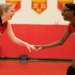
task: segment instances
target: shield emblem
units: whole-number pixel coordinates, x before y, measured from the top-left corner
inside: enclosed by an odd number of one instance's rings
[[[57,3],[57,7],[61,12],[62,10],[62,9],[66,3],[73,3],[75,1],[73,0],[58,0]]]
[[[6,2],[9,2],[13,4],[14,6],[14,12],[18,11],[21,7],[21,0],[6,0]]]
[[[33,10],[40,14],[41,13],[45,10],[47,9],[47,0],[32,0],[32,5],[31,6]]]

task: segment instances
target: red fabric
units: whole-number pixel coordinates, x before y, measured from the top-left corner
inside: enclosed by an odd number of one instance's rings
[[[75,28],[74,28],[72,23],[70,23],[70,29],[71,33],[75,32]]]
[[[2,35],[3,33],[7,27],[7,21],[3,24],[5,25],[1,27],[1,21],[0,24],[0,29]]]

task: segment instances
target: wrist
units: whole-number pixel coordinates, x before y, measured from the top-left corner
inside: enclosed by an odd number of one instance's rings
[[[25,46],[29,46],[31,44],[29,44],[25,42]]]
[[[42,45],[42,49],[45,49],[46,48],[45,45]]]

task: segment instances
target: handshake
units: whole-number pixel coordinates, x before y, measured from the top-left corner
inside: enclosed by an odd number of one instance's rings
[[[38,51],[39,50],[44,49],[44,45],[31,45],[27,43],[26,47],[28,48],[29,52],[31,52],[31,50],[30,49]]]
[[[35,51],[43,49],[43,45],[35,45],[34,48],[34,50],[37,50]]]

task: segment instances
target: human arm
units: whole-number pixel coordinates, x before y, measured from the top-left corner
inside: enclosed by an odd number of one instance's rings
[[[69,28],[69,24],[66,31],[60,40],[50,44],[43,45],[39,45],[35,46],[36,50],[45,49],[45,48],[49,48],[61,45],[64,43],[71,33]]]
[[[16,37],[13,31],[10,23],[8,21],[8,24],[6,30],[7,33],[12,42],[17,43],[15,44],[26,46],[31,53],[30,47],[32,49],[34,49],[34,46],[29,44],[28,43],[23,41]]]

